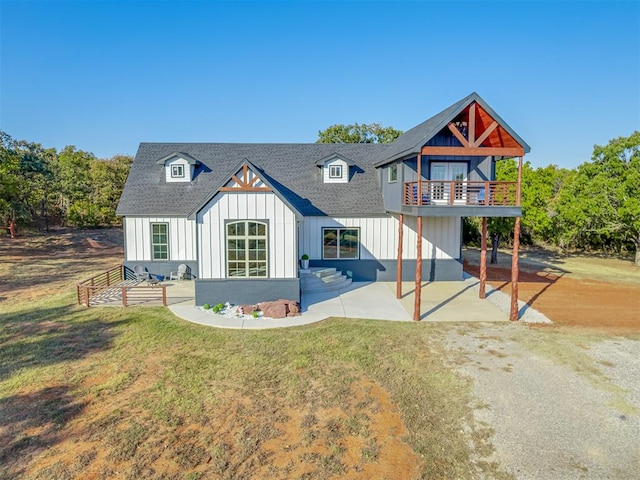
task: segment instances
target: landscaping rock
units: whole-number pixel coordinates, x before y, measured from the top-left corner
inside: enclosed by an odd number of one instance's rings
[[[265,317],[278,318],[284,318],[288,316],[299,316],[300,308],[297,302],[295,301],[284,299],[280,299],[272,302],[263,302],[257,305]]]
[[[240,305],[238,309],[238,313],[248,315],[252,314],[255,311],[259,308],[255,305]]]
[[[263,302],[257,305],[263,313],[264,317],[279,318],[285,318],[287,314],[287,304],[277,301],[274,302]]]

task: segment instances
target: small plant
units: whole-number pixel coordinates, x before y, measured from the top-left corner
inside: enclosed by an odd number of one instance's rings
[[[207,303],[206,302],[203,306],[203,309],[208,310],[211,308],[211,305]]]
[[[301,257],[301,260],[309,260],[309,256],[307,254],[303,254]]]
[[[224,308],[224,304],[220,303],[216,305],[212,307],[214,308],[213,309],[214,313],[218,313]]]
[[[259,312],[256,310],[255,309],[252,313],[253,318],[258,318],[259,316]]]

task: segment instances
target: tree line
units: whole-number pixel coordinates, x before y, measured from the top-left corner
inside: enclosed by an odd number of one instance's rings
[[[121,224],[115,212],[132,160],[131,156],[117,155],[109,159],[98,159],[92,153],[79,150],[74,146],[67,146],[58,152],[55,148],[45,148],[37,143],[14,139],[5,132],[0,132],[0,222],[0,226],[7,226],[11,221],[20,226],[45,230],[52,226],[100,227]]]

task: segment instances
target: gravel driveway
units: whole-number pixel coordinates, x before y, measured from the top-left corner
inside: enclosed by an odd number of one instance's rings
[[[548,330],[533,329],[521,324],[483,323],[463,326],[451,330],[446,338],[454,359],[451,365],[473,381],[473,393],[477,398],[474,414],[477,424],[491,429],[494,433],[488,441],[494,446],[494,453],[477,461],[497,462],[499,469],[518,479],[640,479],[640,342],[624,338],[600,338],[596,336],[560,334]]]

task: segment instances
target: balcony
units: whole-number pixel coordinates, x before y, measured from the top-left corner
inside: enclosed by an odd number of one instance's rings
[[[490,217],[499,216],[512,217],[521,215],[521,209],[517,199],[517,182],[479,181],[443,181],[432,180],[428,181],[422,181],[420,187],[417,181],[404,182],[402,206],[403,213],[421,216],[486,216]]]

